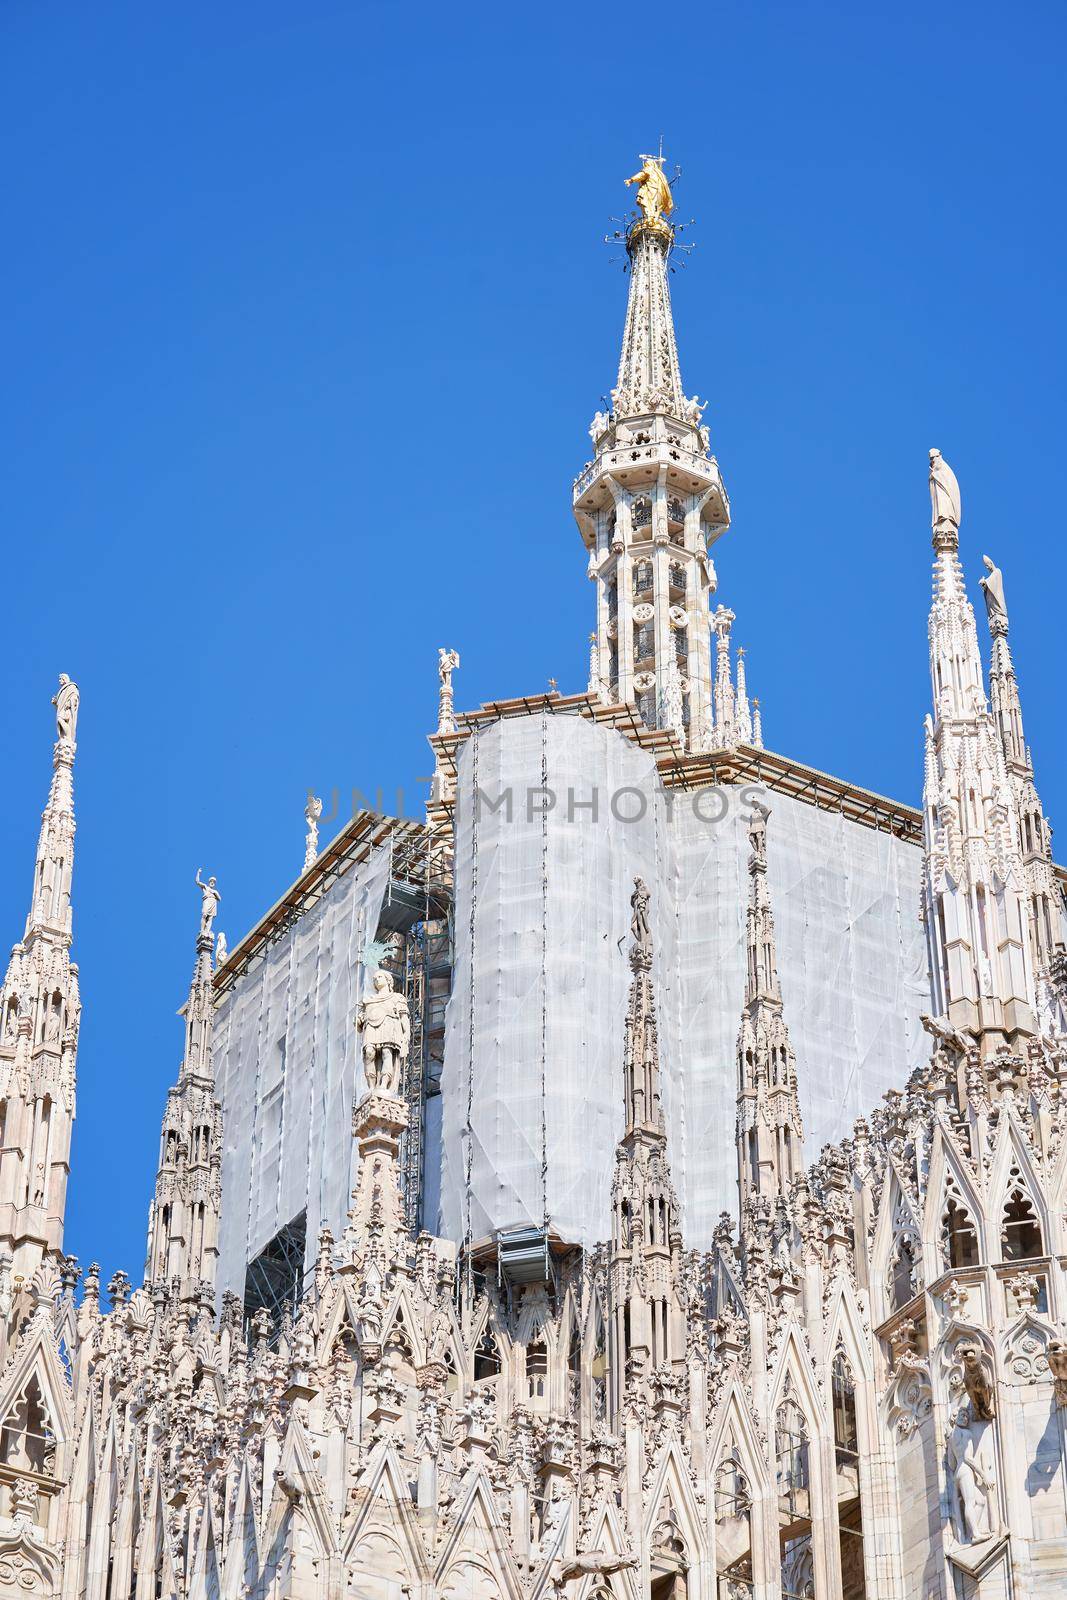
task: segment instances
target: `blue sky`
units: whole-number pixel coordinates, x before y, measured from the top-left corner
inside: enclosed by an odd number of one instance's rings
[[[1067,817],[1067,768],[1061,738],[1064,459],[1063,6],[1033,3],[1023,25],[1002,5],[714,5],[689,10],[257,4],[5,6],[0,21],[0,121],[9,158],[4,188],[3,620],[0,939],[20,936],[49,772],[55,675],[67,670],[81,685],[74,932],[85,998],[67,1247],[139,1275],[164,1094],[177,1071],[199,903],[195,869],[217,873],[232,945],[301,867],[305,789],[403,793],[409,815],[422,808],[440,643],[462,651],[457,704],[585,682],[592,593],[568,495],[588,450],[588,421],[614,380],[627,282],[601,238],[629,202],[621,181],[660,137],[684,173],[676,197],[699,248],[673,283],[684,383],[703,398],[735,518],[715,557],[772,747],[906,801],[919,798],[930,572],[927,449],[940,446],[963,484],[963,555],[975,599],[983,549],[1003,565],[1027,727],[1051,820]]]

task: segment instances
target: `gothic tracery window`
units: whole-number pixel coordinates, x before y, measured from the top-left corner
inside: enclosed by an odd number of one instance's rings
[[[950,1194],[947,1199],[942,1218],[942,1247],[946,1266],[951,1269],[963,1269],[978,1265],[979,1254],[977,1233],[970,1216],[962,1201]]]
[[[1017,1170],[1013,1170],[1009,1191],[1002,1215],[1002,1255],[1004,1260],[1011,1261],[1039,1257],[1044,1253],[1041,1229],[1032,1200],[1025,1187]]]
[[[488,1321],[474,1351],[474,1382],[482,1382],[497,1378],[501,1370],[501,1358],[496,1338]]]
[[[536,1340],[527,1345],[525,1367],[529,1399],[543,1398],[546,1391],[547,1369],[547,1350],[543,1341]]]
[[[812,1574],[812,1540],[809,1433],[803,1413],[793,1395],[788,1395],[775,1413],[775,1445],[780,1553],[782,1574],[782,1593],[786,1600],[805,1600],[814,1593]]]

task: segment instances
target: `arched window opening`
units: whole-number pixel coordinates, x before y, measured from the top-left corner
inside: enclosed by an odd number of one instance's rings
[[[543,1398],[546,1392],[547,1370],[547,1350],[543,1341],[536,1340],[527,1345],[525,1367],[529,1399]]]
[[[645,527],[650,527],[652,522],[652,509],[651,502],[644,496],[634,499],[631,510],[631,519],[632,525],[635,530]]]
[[[854,1376],[843,1350],[838,1349],[831,1371],[832,1416],[834,1433],[840,1561],[842,1578],[842,1600],[865,1600],[865,1583],[862,1506],[860,1493],[858,1432]]]
[[[568,1348],[567,1369],[568,1395],[568,1407],[572,1415],[577,1418],[580,1414],[581,1402],[582,1352],[582,1341],[576,1317],[573,1322]]]
[[[947,1199],[942,1222],[942,1250],[946,1266],[951,1269],[961,1269],[976,1266],[979,1261],[979,1253],[977,1232],[969,1214],[961,1202],[951,1196]]]
[[[55,1468],[56,1440],[49,1421],[38,1379],[34,1374],[8,1415],[0,1432],[0,1460],[6,1466],[43,1475],[53,1475]]]
[[[783,1597],[787,1600],[805,1600],[814,1594],[812,1560],[812,1539],[809,1436],[804,1417],[796,1400],[790,1397],[778,1408],[775,1418],[775,1443],[779,1536]]]
[[[496,1338],[489,1324],[487,1323],[476,1347],[474,1355],[474,1382],[488,1381],[496,1378],[502,1369],[499,1349]]]
[[[749,1481],[741,1466],[737,1448],[731,1443],[729,1451],[719,1463],[715,1476],[714,1509],[716,1528],[716,1563],[720,1592],[740,1600],[753,1592],[751,1541],[752,1500]]]
[[[1016,1172],[1012,1174],[1015,1179],[1004,1208],[1002,1227],[1002,1255],[1004,1260],[1011,1261],[1040,1257],[1044,1254],[1041,1230],[1032,1201]]]
[[[648,662],[653,659],[655,652],[655,628],[651,622],[634,624],[633,637],[634,659],[636,663]]]
[[[654,688],[641,691],[636,695],[636,703],[639,715],[647,728],[653,729],[657,726],[656,709],[656,697]]]
[[[415,1365],[412,1344],[402,1319],[399,1314],[389,1334],[385,1349],[385,1359],[395,1372],[413,1382]]]
[[[633,571],[633,594],[635,601],[642,595],[648,595],[653,589],[653,570],[652,563],[647,560],[641,560],[635,563]]]

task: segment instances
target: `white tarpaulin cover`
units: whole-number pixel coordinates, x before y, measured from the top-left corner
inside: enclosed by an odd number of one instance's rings
[[[218,1288],[243,1294],[246,1265],[283,1227],[307,1210],[307,1264],[314,1258],[318,1229],[325,1220],[337,1236],[346,1221],[352,1183],[351,1113],[354,1095],[363,1091],[363,1069],[354,1029],[355,1010],[364,991],[364,952],[376,933],[389,875],[389,850],[381,848],[337,879],[322,896],[220,1000],[215,1018],[213,1058],[224,1118],[223,1197]]]
[[[564,1239],[589,1245],[607,1236],[614,1147],[622,1128],[622,1040],[628,986],[629,898],[637,874],[650,885],[665,1110],[672,1163],[690,1246],[707,1248],[718,1211],[735,1208],[735,1049],[744,991],[749,790],[663,791],[652,760],[618,733],[580,718],[547,715],[496,722],[464,745],[459,768],[456,851],[456,948],[442,1084],[440,1230],[460,1241],[479,1241],[498,1228],[551,1225]],[[921,856],[915,845],[771,792],[768,858],[785,1013],[796,1052],[808,1159],[907,1077],[929,1052],[918,1018],[928,995],[924,943],[918,917]]]

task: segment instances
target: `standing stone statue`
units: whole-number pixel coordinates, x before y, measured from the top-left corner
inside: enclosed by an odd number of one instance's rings
[[[212,926],[222,894],[216,889],[216,877],[211,875],[205,884],[201,877],[201,869],[197,868],[195,882],[202,892],[201,934],[211,934]]]
[[[314,796],[309,789],[305,809],[305,816],[307,827],[305,846],[304,868],[305,872],[314,862],[318,853],[318,825],[323,809],[323,799]]]
[[[56,709],[57,739],[75,742],[80,698],[78,689],[67,674],[61,673],[59,679],[59,688],[52,702]]]
[[[216,968],[221,968],[225,963],[228,956],[228,952],[226,936],[224,932],[220,930],[216,937],[216,943],[215,956]]]
[[[1006,633],[1008,625],[1008,616],[1006,608],[1002,572],[988,555],[982,555],[988,573],[979,580],[984,593],[990,631],[994,633]]]
[[[651,959],[652,939],[648,916],[650,896],[648,888],[639,876],[635,880],[631,903],[632,911],[631,930],[636,952],[643,958]]]
[[[930,449],[929,483],[932,507],[932,526],[935,534],[957,535],[961,520],[961,501],[959,485],[954,473],[937,449]]]
[[[380,968],[374,975],[374,994],[359,1004],[356,1026],[362,1037],[362,1050],[368,1088],[386,1095],[396,1095],[400,1092],[402,1068],[407,1059],[410,1041],[410,1018],[406,998],[394,992],[392,975]]]
[[[440,647],[439,652],[439,677],[440,681],[438,733],[449,733],[455,730],[452,673],[460,667],[460,657],[457,651]]]
[[[969,1544],[990,1536],[995,1530],[994,1494],[995,1480],[987,1458],[985,1443],[991,1432],[988,1424],[974,1417],[970,1407],[964,1406],[958,1410],[947,1444],[947,1460],[953,1516],[957,1535],[961,1543]]]

